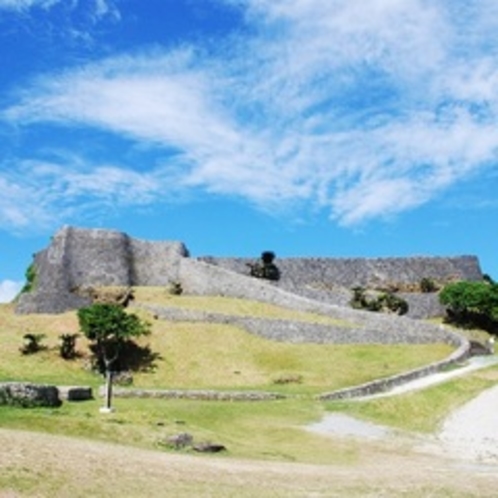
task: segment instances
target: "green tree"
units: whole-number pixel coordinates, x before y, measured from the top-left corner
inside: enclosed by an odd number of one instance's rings
[[[119,358],[120,352],[128,340],[150,334],[150,324],[142,320],[136,315],[132,313],[127,313],[121,305],[102,303],[96,303],[89,306],[78,310],[78,318],[81,331],[92,344],[92,349],[97,356],[98,366],[100,367],[104,366],[106,370],[114,364]]]
[[[137,315],[125,312],[122,306],[114,304],[96,303],[90,306],[80,309],[77,314],[81,331],[91,342],[91,348],[96,356],[98,369],[106,374],[106,405],[102,411],[111,411],[112,383],[112,370],[125,346],[130,340],[150,333],[150,324],[140,319]]]
[[[455,324],[467,327],[479,327],[494,333],[498,331],[498,285],[484,281],[461,281],[446,285],[441,292],[439,296],[440,302],[447,307],[448,319]]]

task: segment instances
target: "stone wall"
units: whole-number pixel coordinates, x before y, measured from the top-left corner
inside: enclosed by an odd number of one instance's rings
[[[482,274],[478,259],[474,256],[438,257],[418,257],[400,258],[283,258],[275,261],[280,271],[280,279],[275,285],[284,290],[320,301],[348,307],[352,296],[350,289],[359,286],[372,289],[379,288],[400,288],[399,295],[409,303],[408,315],[413,318],[424,318],[444,315],[444,309],[439,303],[437,293],[402,292],[408,290],[418,290],[421,278],[427,278],[442,286],[452,281],[463,280],[482,280]],[[248,263],[254,263],[255,259],[241,258],[223,258],[205,257],[198,260],[242,275],[249,275]]]
[[[328,303],[347,306],[351,297],[349,291],[353,286],[378,287],[393,285],[408,286],[417,284],[425,277],[443,283],[453,280],[480,280],[482,275],[477,258],[473,256],[393,258],[283,258],[276,261],[281,273],[281,279],[271,285],[249,276],[247,264],[256,260],[244,258],[190,258],[185,245],[180,242],[138,240],[118,231],[64,227],[53,237],[50,245],[35,255],[34,263],[36,274],[35,290],[20,297],[16,307],[18,313],[58,313],[90,304],[90,299],[77,293],[83,288],[90,286],[166,286],[172,282],[179,282],[187,294],[222,295],[266,301],[268,296],[281,302],[293,294]],[[441,313],[436,297],[409,300],[411,316],[417,318]],[[285,295],[274,290],[287,291]]]
[[[118,231],[64,227],[53,238],[48,248],[36,254],[34,261],[36,272],[35,290],[20,297],[15,310],[19,313],[58,313],[90,304],[90,298],[79,295],[78,291],[86,287],[111,286],[162,286],[178,279],[179,261],[189,255],[183,243],[162,241],[156,242],[133,239]]]

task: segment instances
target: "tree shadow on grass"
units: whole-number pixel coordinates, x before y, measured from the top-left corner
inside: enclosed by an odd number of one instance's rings
[[[163,357],[157,352],[152,351],[149,345],[141,346],[130,340],[126,340],[121,343],[119,347],[119,354],[117,358],[112,364],[112,370],[116,372],[145,372],[149,373],[155,371],[158,361],[162,361]],[[90,346],[93,356],[93,368],[103,374],[105,373],[105,363],[96,345]]]

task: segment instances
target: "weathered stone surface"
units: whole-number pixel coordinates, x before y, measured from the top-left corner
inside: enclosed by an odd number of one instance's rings
[[[203,442],[193,445],[193,449],[198,452],[205,453],[216,453],[224,451],[228,450],[227,449],[224,445],[216,443],[206,442]]]
[[[134,298],[133,289],[130,287],[119,287],[103,288],[85,287],[83,288],[78,288],[73,290],[73,293],[84,298],[90,298],[93,303],[114,304],[126,307],[132,302]]]
[[[188,433],[180,433],[167,437],[165,441],[166,445],[167,445],[176,449],[182,449],[193,445],[193,436]]]
[[[358,286],[410,290],[417,286],[423,278],[431,279],[440,285],[453,280],[480,280],[482,276],[478,260],[475,256],[447,257],[373,258],[285,258],[275,260],[280,272],[280,281],[271,283],[249,276],[247,264],[255,260],[244,258],[191,258],[184,244],[180,242],[138,240],[118,231],[64,227],[53,238],[48,248],[36,254],[34,262],[36,274],[35,290],[20,296],[16,310],[20,313],[34,313],[38,312],[57,313],[85,306],[92,302],[91,296],[80,296],[77,291],[88,287],[111,286],[168,286],[173,282],[179,285],[185,294],[222,295],[273,302],[284,294],[275,293],[276,289],[326,303],[347,306],[351,297],[349,289]],[[419,297],[412,293],[404,297],[410,304],[409,315],[417,318],[431,316],[442,311],[435,294]]]
[[[233,391],[199,390],[183,390],[151,389],[141,389],[133,388],[113,387],[113,396],[120,398],[144,398],[167,399],[184,399],[202,401],[227,401],[231,402],[238,401],[244,402],[253,401],[270,401],[287,398],[284,394],[266,392],[250,391],[237,392]],[[105,396],[105,385],[98,390],[101,397]]]
[[[280,271],[280,278],[278,285],[290,290],[306,287],[320,291],[325,291],[336,286],[351,288],[357,286],[373,288],[383,288],[390,287],[397,288],[401,291],[405,288],[413,288],[413,284],[419,284],[422,278],[428,278],[440,284],[455,280],[481,280],[482,276],[478,260],[475,256],[439,257],[416,256],[412,257],[364,258],[281,258],[274,260]],[[199,259],[240,274],[249,275],[247,264],[254,262],[254,259],[242,258],[225,258],[208,257]]]
[[[114,286],[128,287],[140,285],[163,286],[176,279],[180,260],[188,255],[185,245],[178,242],[154,242],[132,239],[123,233],[109,230],[63,227],[53,238],[48,248],[36,254],[34,261],[36,276],[35,290],[21,295],[16,308],[17,313],[59,313],[91,304],[92,297],[78,295],[78,291],[87,287]]]
[[[40,385],[28,383],[16,382],[9,382],[5,383],[0,383],[0,405],[7,405],[18,406],[26,408],[41,407],[59,407],[62,403],[59,397],[59,392],[57,387],[48,385]]]
[[[92,388],[88,386],[58,386],[59,396],[60,400],[71,401],[84,401],[93,399],[93,395]]]

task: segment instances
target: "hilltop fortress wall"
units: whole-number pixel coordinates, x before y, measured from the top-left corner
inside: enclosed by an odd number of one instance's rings
[[[425,277],[443,283],[454,280],[480,280],[483,276],[476,256],[390,258],[284,258],[275,260],[282,277],[277,284],[249,277],[248,264],[256,259],[232,258],[191,258],[185,245],[180,242],[138,240],[118,231],[65,227],[56,233],[48,247],[35,255],[34,261],[36,276],[35,290],[20,297],[16,308],[19,313],[57,313],[89,304],[89,299],[78,294],[78,290],[86,287],[111,286],[165,286],[173,282],[180,283],[185,293],[242,297],[273,302],[289,299],[290,293],[334,304],[345,305],[350,298],[349,289],[355,286],[374,287],[393,285],[409,286],[418,283]]]
[[[187,250],[181,242],[145,241],[131,238],[122,232],[108,230],[65,227],[54,235],[49,247],[36,254],[34,260],[36,279],[34,291],[21,295],[17,307],[18,313],[58,313],[90,304],[89,298],[82,297],[79,292],[83,288],[106,286],[164,286],[173,281],[178,281],[180,261],[188,256]]]

